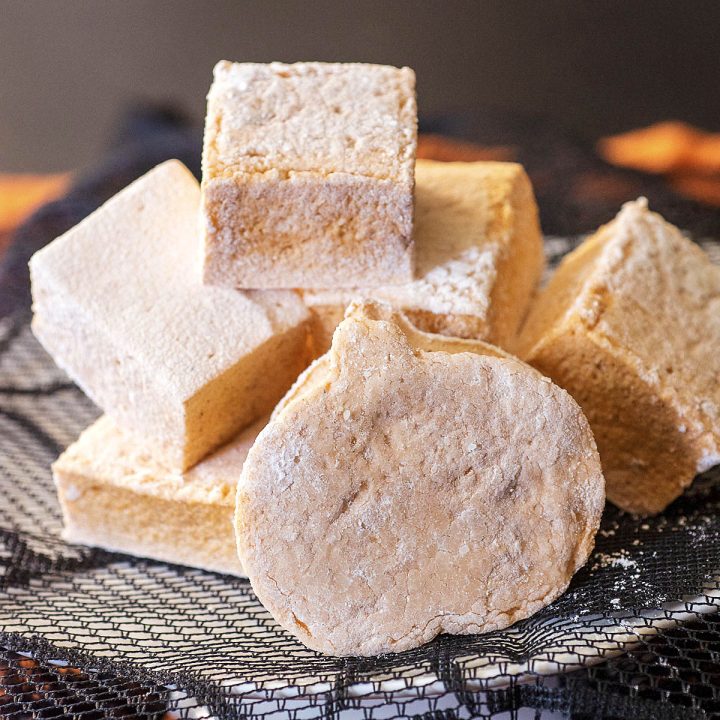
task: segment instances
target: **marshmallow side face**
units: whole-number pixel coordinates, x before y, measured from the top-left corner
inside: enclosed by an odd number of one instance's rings
[[[441,633],[477,633],[502,628],[537,611],[557,597],[591,552],[604,501],[604,485],[597,453],[588,425],[574,400],[525,364],[500,353],[486,352],[484,344],[451,352],[431,349],[427,342],[416,342],[398,323],[355,316],[345,319],[336,332],[331,352],[311,371],[259,437],[248,458],[239,487],[236,523],[239,553],[257,595],[283,626],[312,648],[334,655],[370,655],[413,648]]]

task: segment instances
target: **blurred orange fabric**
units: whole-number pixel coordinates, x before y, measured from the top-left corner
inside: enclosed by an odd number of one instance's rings
[[[462,161],[466,162],[479,161],[511,161],[515,159],[516,153],[515,149],[509,146],[482,146],[471,142],[459,140],[431,133],[419,134],[418,141],[417,154],[418,158],[442,161]]]
[[[49,175],[11,174],[0,174],[0,253],[4,250],[13,229],[41,205],[62,195],[70,181],[70,173]]]
[[[720,206],[720,134],[706,132],[681,122],[669,121],[599,140],[597,147],[599,154],[610,163],[653,174],[664,175],[669,183],[680,195],[708,204]]]

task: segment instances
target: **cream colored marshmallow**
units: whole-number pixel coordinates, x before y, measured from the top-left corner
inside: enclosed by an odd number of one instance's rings
[[[268,413],[309,361],[308,337],[309,313],[294,293],[284,291],[243,293],[224,288],[205,287],[201,281],[198,223],[200,190],[190,172],[177,161],[166,162],[139,179],[71,230],[34,255],[30,264],[34,309],[33,331],[54,359],[113,420],[131,433],[162,462],[176,469],[187,469],[257,418]]]
[[[657,214],[650,212],[644,199],[626,204],[617,217],[565,258],[545,291],[533,306],[520,341],[519,354],[575,396],[591,423],[602,459],[609,499],[620,507],[633,513],[650,514],[660,512],[688,486],[695,475],[720,461],[720,268],[712,264],[703,251]]]
[[[205,221],[205,282],[241,288],[341,287],[403,282],[412,279],[413,255],[412,228],[414,167],[417,136],[415,76],[412,70],[379,65],[330,63],[264,64],[222,62],[215,67],[213,83],[209,92],[203,155],[203,210]]]
[[[592,549],[604,502],[604,484],[590,427],[572,397],[538,372],[494,347],[478,341],[453,339],[418,332],[406,319],[377,304],[353,307],[334,335],[332,349],[303,374],[249,451],[238,488],[236,527],[240,559],[260,600],[283,627],[311,648],[334,655],[370,655],[413,648],[441,633],[477,633],[500,629],[536,612],[560,595]]]
[[[63,538],[70,542],[233,575],[244,574],[236,552],[232,520],[237,482],[248,451],[266,420],[261,420],[215,453],[184,474],[173,471],[139,448],[132,436],[118,428],[107,416],[103,416],[85,431],[53,464],[53,474],[64,518]]]

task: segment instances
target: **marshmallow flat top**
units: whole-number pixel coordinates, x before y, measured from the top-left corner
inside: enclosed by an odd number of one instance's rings
[[[167,161],[140,178],[75,227],[34,255],[31,262],[35,308],[38,325],[42,326],[44,304],[67,304],[68,312],[79,312],[151,374],[157,395],[176,400],[187,399],[230,366],[275,335],[307,320],[307,311],[297,296],[290,292],[241,292],[219,287],[203,287],[201,280],[201,246],[199,230],[200,189],[192,174],[178,161]]]
[[[204,177],[215,178],[268,173],[280,179],[291,178],[294,173],[309,173],[325,176],[339,173],[393,181],[412,187],[416,139],[415,74],[410,68],[351,63],[235,63],[220,61],[214,69],[214,81],[208,96],[208,120],[205,139]]]
[[[589,555],[604,503],[604,485],[594,441],[584,416],[570,396],[530,367],[482,343],[449,340],[414,331],[408,323],[375,306],[356,307],[337,329],[328,358],[310,368],[250,450],[237,491],[236,530],[240,558],[261,601],[281,624],[311,648],[335,655],[371,655],[417,647],[441,632],[473,633],[502,628],[535,612],[558,596]]]

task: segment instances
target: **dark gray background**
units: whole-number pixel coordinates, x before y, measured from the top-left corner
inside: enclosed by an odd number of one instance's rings
[[[711,129],[720,129],[720,2],[663,2],[656,0],[470,2],[466,1],[326,0],[319,2],[241,2],[233,0],[0,0],[0,171],[57,170],[87,165],[112,135],[122,109],[135,100],[177,101],[201,122],[213,64],[220,58],[239,60],[305,60],[368,61],[413,66],[417,72],[420,113],[496,109],[548,115],[587,139],[665,118],[681,118]]]

